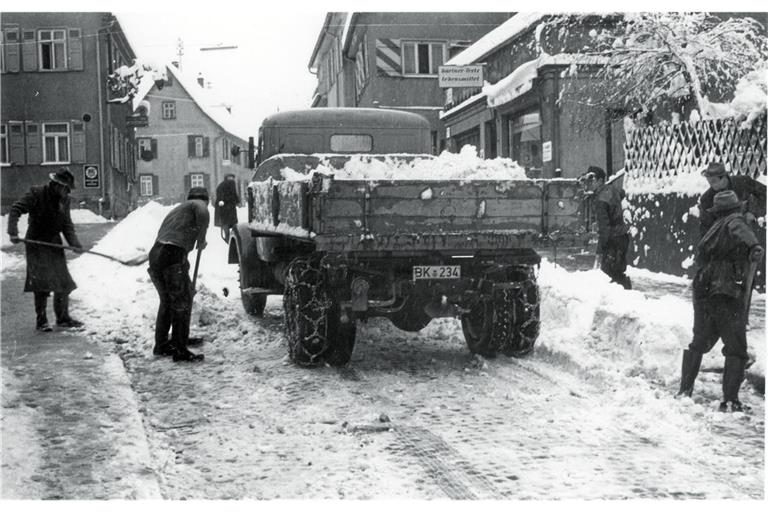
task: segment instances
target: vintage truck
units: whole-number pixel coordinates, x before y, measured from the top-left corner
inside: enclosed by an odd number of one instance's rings
[[[242,303],[247,312],[260,316],[269,294],[283,294],[285,334],[290,358],[299,365],[344,365],[350,360],[355,342],[356,322],[373,317],[387,317],[399,329],[417,332],[438,317],[459,317],[469,351],[492,358],[498,353],[519,357],[531,351],[539,334],[539,297],[535,269],[541,258],[535,249],[539,244],[556,242],[574,244],[585,236],[582,188],[575,179],[529,179],[523,174],[488,172],[480,178],[441,174],[441,157],[431,156],[429,124],[419,115],[378,109],[334,109],[326,108],[276,114],[265,120],[259,134],[259,163],[248,189],[248,220],[231,229],[229,263],[239,265]],[[501,170],[520,168],[508,159]]]

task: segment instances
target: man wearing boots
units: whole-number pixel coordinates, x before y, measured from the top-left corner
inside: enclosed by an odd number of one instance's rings
[[[631,280],[626,274],[626,262],[630,239],[629,228],[624,222],[622,206],[622,192],[614,186],[606,185],[606,175],[604,170],[595,166],[590,166],[586,174],[588,178],[587,185],[593,192],[593,206],[597,222],[598,238],[597,254],[600,259],[600,269],[610,277],[612,282],[618,283],[626,289],[631,289]]]
[[[764,253],[742,212],[743,204],[733,190],[725,190],[714,195],[712,207],[706,212],[713,216],[714,222],[698,243],[696,253],[698,269],[693,282],[693,295],[694,315],[693,340],[683,354],[679,395],[691,396],[695,380],[699,370],[703,354],[709,352],[720,338],[723,342],[725,361],[722,383],[723,397],[719,410],[726,412],[730,403],[730,411],[742,411],[743,407],[738,398],[738,392],[743,381],[746,364],[748,360],[746,334],[746,296],[748,292],[745,288],[746,276],[750,261],[761,261]]]
[[[47,320],[47,297],[53,292],[53,303],[57,326],[64,328],[74,328],[81,327],[82,323],[72,318],[69,313],[69,294],[77,287],[68,271],[64,249],[34,244],[33,241],[62,245],[61,233],[71,247],[81,249],[82,247],[76,235],[70,214],[69,193],[75,188],[74,177],[66,168],[61,168],[55,173],[49,174],[50,182],[43,187],[34,187],[21,199],[14,203],[10,210],[8,221],[8,234],[13,243],[21,242],[18,236],[18,221],[22,214],[29,214],[28,228],[25,238],[31,242],[25,246],[26,252],[27,270],[24,291],[33,293],[36,315],[36,330],[44,332],[53,331]]]
[[[172,356],[174,361],[202,361],[204,356],[190,351],[187,347],[189,339],[189,332],[193,293],[189,276],[188,253],[197,245],[198,250],[202,250],[206,245],[206,233],[209,223],[208,203],[209,199],[207,190],[201,187],[193,187],[189,192],[187,201],[174,208],[165,218],[160,228],[154,245],[149,254],[149,275],[159,295],[160,300],[155,327],[155,345],[153,351],[155,355]],[[170,341],[168,337],[169,328],[172,332]]]

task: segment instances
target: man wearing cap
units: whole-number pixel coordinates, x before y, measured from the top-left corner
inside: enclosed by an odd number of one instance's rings
[[[188,253],[196,246],[199,251],[206,247],[206,233],[209,223],[208,203],[209,199],[207,189],[200,187],[194,187],[189,190],[187,200],[173,209],[165,218],[161,225],[154,245],[149,254],[149,275],[159,295],[160,300],[155,327],[155,342],[153,354],[163,356],[172,356],[174,361],[203,361],[204,355],[190,352],[187,347],[189,340],[189,332],[193,294],[189,273]],[[169,341],[168,334],[170,329],[172,333]]]
[[[627,265],[626,260],[630,241],[629,228],[624,222],[622,204],[622,191],[616,187],[606,184],[606,175],[604,170],[595,166],[590,166],[586,174],[589,178],[586,185],[593,191],[593,207],[597,222],[598,238],[597,253],[600,259],[600,269],[610,277],[612,281],[621,285],[626,289],[631,289],[631,279],[625,274]]]
[[[724,165],[719,162],[711,162],[701,173],[707,180],[710,187],[701,197],[699,202],[700,220],[700,237],[706,233],[714,222],[714,216],[707,211],[712,207],[715,194],[724,190],[733,190],[736,194],[740,201],[746,202],[747,211],[744,218],[751,227],[757,217],[765,216],[766,192],[766,186],[746,175],[728,175]]]
[[[62,167],[55,172],[49,174],[50,182],[42,187],[32,187],[24,197],[14,203],[10,210],[8,222],[8,234],[13,243],[22,242],[18,236],[18,220],[22,214],[29,214],[28,228],[25,236],[26,240],[62,245],[61,233],[71,247],[81,249],[70,214],[69,193],[75,186],[74,177],[68,169]],[[43,332],[53,331],[47,320],[47,297],[53,292],[53,303],[57,326],[64,328],[74,328],[81,327],[82,323],[72,318],[69,313],[69,294],[77,287],[68,271],[64,250],[32,243],[27,243],[25,248],[26,252],[27,270],[24,291],[33,293],[36,316],[36,329]]]
[[[724,190],[713,195],[713,206],[706,211],[713,217],[713,224],[700,240],[696,249],[696,261],[699,267],[693,282],[694,324],[693,329],[693,340],[683,354],[679,395],[691,396],[695,380],[699,370],[703,353],[709,352],[720,338],[723,342],[725,361],[722,383],[723,397],[719,410],[726,412],[730,403],[731,411],[743,410],[738,394],[748,360],[746,334],[745,283],[750,261],[761,261],[764,251],[742,213],[743,204],[734,190]]]

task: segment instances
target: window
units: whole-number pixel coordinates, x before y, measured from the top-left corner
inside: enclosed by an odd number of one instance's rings
[[[176,108],[175,101],[162,101],[162,118],[167,120],[168,119],[176,119]]]
[[[140,196],[150,196],[154,195],[153,184],[153,175],[140,175]]]
[[[204,175],[202,174],[190,174],[190,186],[193,187],[204,187]]]
[[[542,168],[541,134],[541,128],[540,113],[535,111],[515,117],[510,120],[510,138],[511,158],[527,170]]]
[[[40,30],[38,33],[38,54],[41,70],[61,70],[66,69],[66,32],[63,30]]]
[[[149,138],[141,138],[137,139],[139,149],[139,153],[141,156],[142,152],[147,151],[151,152],[152,150],[151,143],[151,139]]]
[[[438,75],[438,67],[442,65],[444,61],[445,44],[434,42],[406,42],[402,44],[403,66],[403,74],[408,75]]]
[[[7,129],[6,125],[0,125],[0,164],[6,164],[10,163],[9,154],[8,142]]]
[[[230,160],[232,155],[231,154],[231,144],[229,140],[227,139],[223,139],[222,142],[222,160]]]
[[[69,123],[43,123],[43,163],[69,163]]]
[[[331,151],[343,153],[356,152],[368,152],[372,150],[372,138],[370,135],[361,134],[357,135],[331,135],[330,144]]]
[[[203,137],[199,136],[198,136],[196,137],[195,138],[195,156],[200,157],[204,156],[203,155]]]
[[[0,33],[0,72],[5,72],[5,38],[4,34],[1,30]]]

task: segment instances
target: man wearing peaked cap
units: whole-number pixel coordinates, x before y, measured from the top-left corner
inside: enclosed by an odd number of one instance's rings
[[[734,190],[725,190],[714,194],[712,204],[706,211],[713,216],[714,222],[698,243],[696,257],[698,269],[693,281],[693,294],[694,316],[693,339],[683,354],[679,395],[691,396],[703,355],[711,350],[718,340],[722,338],[725,361],[722,383],[723,398],[720,407],[720,411],[727,412],[729,403],[732,411],[744,410],[738,396],[748,359],[746,333],[746,303],[748,291],[745,287],[750,261],[761,262],[765,251],[758,243],[756,236],[747,224],[742,211],[743,204]]]
[[[700,236],[704,235],[714,223],[714,215],[708,211],[713,207],[714,195],[721,191],[730,190],[735,192],[739,200],[746,202],[746,222],[753,227],[757,217],[765,216],[766,186],[746,175],[729,175],[723,163],[717,162],[712,162],[700,172],[707,180],[710,187],[701,197],[699,202],[700,220]]]
[[[63,234],[69,245],[76,248],[82,247],[75,233],[75,229],[70,216],[70,191],[75,188],[75,178],[69,170],[63,167],[49,174],[50,182],[43,187],[34,187],[11,207],[8,223],[8,233],[13,244],[21,242],[18,236],[18,219],[23,214],[29,214],[28,228],[25,238],[29,240],[62,245],[61,234]],[[33,293],[36,316],[36,329],[43,332],[52,331],[47,319],[47,298],[52,291],[54,296],[53,302],[57,325],[64,328],[74,328],[81,327],[82,323],[72,318],[69,313],[69,295],[77,286],[69,274],[63,249],[28,243],[26,247],[27,272],[24,291]]]

